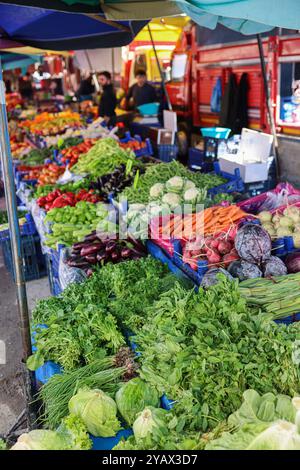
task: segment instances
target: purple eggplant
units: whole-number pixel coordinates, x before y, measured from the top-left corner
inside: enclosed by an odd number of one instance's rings
[[[92,254],[85,256],[86,261],[90,263],[91,264],[96,264],[97,262],[97,254]]]
[[[79,243],[75,243],[72,247],[72,250],[76,250],[74,251],[80,250],[86,246],[86,242],[77,242]]]
[[[117,251],[115,251],[110,254],[112,262],[115,263],[119,261],[120,259],[120,253]]]
[[[96,233],[97,232],[90,234],[84,237],[84,241],[87,242],[94,242],[98,241],[98,237]]]
[[[142,242],[138,240],[129,234],[128,235],[128,241],[134,245],[135,249],[141,252],[146,253],[147,253],[146,247],[144,246]]]
[[[114,252],[116,250],[117,246],[117,245],[116,241],[112,240],[110,240],[106,245],[105,249],[106,253],[110,254]]]
[[[82,247],[81,253],[80,253],[82,257],[85,257],[92,254],[97,253],[102,249],[103,245],[100,243],[95,243],[87,245],[83,249]]]
[[[97,256],[97,262],[101,263],[102,262],[106,261],[108,257],[109,256],[105,253],[101,252],[102,253],[98,253]]]
[[[89,267],[89,263],[84,259],[80,261],[72,261],[68,262],[68,264],[70,267],[81,268],[79,269],[84,269]]]
[[[125,259],[130,258],[133,253],[131,249],[126,247],[121,250],[121,257]]]

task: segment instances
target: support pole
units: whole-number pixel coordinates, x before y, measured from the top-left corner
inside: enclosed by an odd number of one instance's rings
[[[273,148],[275,160],[276,174],[277,181],[280,175],[279,158],[279,151],[278,140],[277,136],[274,116],[272,108],[272,103],[270,95],[268,83],[266,66],[261,35],[257,33],[257,39],[259,50],[261,66],[263,78],[265,94],[267,110],[271,131],[273,138]]]
[[[24,362],[32,353],[28,307],[25,281],[22,258],[20,231],[19,226],[17,210],[17,205],[14,181],[13,168],[10,145],[5,99],[5,89],[3,81],[1,59],[0,61],[0,153],[5,191],[6,205],[8,215],[11,245],[17,295],[17,300],[20,318],[20,326],[23,348],[23,358]],[[31,405],[35,391],[35,382],[33,373],[30,373],[23,363],[24,371],[23,377],[25,385],[27,402],[29,423],[32,423],[35,418]]]
[[[163,90],[167,101],[168,109],[170,111],[172,111],[172,105],[167,91],[163,74],[159,60],[156,49],[152,34],[149,24],[148,25],[148,30],[152,45],[156,60],[159,72],[161,77],[162,85]]]

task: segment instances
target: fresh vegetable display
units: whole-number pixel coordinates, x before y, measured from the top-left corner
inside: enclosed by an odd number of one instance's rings
[[[60,162],[64,164],[69,164],[67,165],[71,168],[75,163],[77,163],[79,156],[83,154],[88,152],[93,146],[96,142],[95,138],[94,139],[86,140],[74,146],[63,149],[61,152]]]
[[[209,175],[190,171],[181,164],[173,160],[171,163],[162,163],[155,165],[149,167],[144,174],[139,179],[136,186],[127,188],[120,194],[119,198],[127,200],[129,204],[136,203],[147,204],[150,199],[150,191],[153,186],[159,183],[164,184],[174,177],[176,178],[174,184],[170,186],[176,190],[176,180],[177,182],[177,187],[183,188],[183,179],[192,181],[198,190],[211,188],[222,184],[227,181],[218,175],[212,174]],[[155,193],[159,192],[159,187],[156,186]]]
[[[133,238],[121,239],[117,233],[112,234],[95,231],[85,237],[83,241],[77,243],[72,246],[71,255],[67,262],[68,266],[84,269],[90,274],[93,272],[93,268],[98,264],[102,266],[110,262],[113,263],[117,263],[146,256],[147,252],[146,249],[142,243]]]
[[[52,150],[48,148],[44,148],[42,149],[33,149],[29,151],[29,152],[19,156],[18,155],[18,159],[21,160],[24,165],[32,166],[44,164],[44,160],[50,158],[52,158],[53,154]]]
[[[74,207],[68,205],[63,207],[50,209],[45,218],[45,222],[49,222],[51,227],[51,233],[47,237],[47,245],[55,248],[57,243],[59,243],[70,246],[77,242],[81,242],[85,236],[89,235],[92,231],[97,229],[102,232],[115,233],[116,231],[116,225],[108,220],[109,212],[108,207],[101,203],[94,203],[83,200],[78,202]]]
[[[48,194],[47,196],[43,196],[37,199],[37,203],[39,207],[43,208],[47,211],[56,208],[61,208],[67,206],[75,206],[78,202],[83,201],[94,203],[100,202],[100,197],[92,190],[88,191],[84,189],[80,189],[77,193],[69,192],[63,192],[57,189]]]
[[[136,159],[134,154],[123,149],[121,149],[117,141],[112,138],[103,138],[98,141],[87,153],[80,156],[77,163],[72,167],[72,171],[76,174],[89,174],[94,177],[100,177],[112,172],[116,167],[122,164],[127,164],[128,160],[131,160],[133,166],[142,166],[142,164]]]
[[[119,143],[120,147],[124,149],[130,149],[131,151],[135,151],[145,149],[147,148],[147,145],[145,141],[141,141],[134,139],[132,140],[130,140],[127,142],[122,143],[122,142]]]
[[[212,429],[240,406],[243,392],[248,388],[252,388],[261,393],[273,392],[285,394],[292,397],[299,394],[299,365],[291,359],[295,340],[300,337],[300,324],[279,327],[267,319],[258,311],[248,308],[240,292],[237,284],[222,278],[219,283],[206,290],[200,289],[198,293],[178,287],[168,292],[163,293],[148,311],[149,322],[143,326],[135,338],[141,357],[140,377],[175,401],[174,409],[176,413],[181,415],[182,429],[186,426],[191,430],[203,430]]]
[[[273,239],[289,236],[293,237],[294,247],[296,248],[300,248],[300,206],[292,205],[287,207],[283,210],[276,210],[274,214],[274,212],[263,211],[258,214],[258,216],[264,228],[269,234]]]
[[[131,170],[127,169],[125,163],[115,168],[114,172],[99,177],[96,181],[91,183],[91,188],[97,190],[101,196],[106,201],[108,201],[111,195],[115,196],[119,193],[125,188],[134,184],[135,176],[138,171],[138,176],[144,171],[143,168],[138,169],[134,167]]]
[[[38,173],[38,185],[53,184],[55,184],[60,176],[65,172],[65,168],[57,165],[53,163],[50,164],[45,166],[43,170],[42,171]]]
[[[243,395],[243,402],[240,408],[228,417],[228,426],[233,430],[222,433],[219,438],[211,440],[204,449],[208,450],[300,450],[300,431],[299,427],[300,411],[300,397],[293,398],[283,395],[276,395],[272,393],[267,393],[262,396],[254,390],[246,390]]]
[[[300,298],[299,291],[300,273],[279,276],[269,279],[249,279],[241,282],[239,287],[241,294],[246,300],[249,305],[253,305],[261,308],[263,312],[273,319],[280,319],[296,313],[300,311]]]
[[[20,126],[24,128],[32,134],[45,136],[58,134],[65,131],[69,127],[77,128],[82,126],[80,115],[77,113],[73,113],[69,111],[65,111],[60,113],[54,114],[45,112],[38,115],[32,120],[27,120],[20,123]]]

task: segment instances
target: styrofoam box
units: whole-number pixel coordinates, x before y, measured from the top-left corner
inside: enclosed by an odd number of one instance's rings
[[[269,166],[269,162],[247,163],[241,163],[232,158],[233,156],[231,155],[227,157],[220,157],[219,160],[220,167],[222,172],[225,172],[233,174],[235,169],[238,168],[240,171],[241,177],[244,183],[251,183],[259,181],[266,181],[268,178]]]

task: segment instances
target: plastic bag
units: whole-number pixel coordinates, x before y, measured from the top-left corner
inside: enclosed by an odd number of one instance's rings
[[[87,276],[84,271],[78,268],[71,267],[66,264],[67,259],[70,255],[70,250],[67,248],[60,249],[59,266],[59,279],[60,285],[63,291],[70,283],[79,283],[85,280]]]
[[[220,113],[221,109],[222,91],[222,87],[221,78],[219,77],[213,89],[210,104],[211,108],[211,112],[216,113]]]
[[[300,201],[300,191],[295,188],[289,183],[279,183],[274,190],[264,193],[237,204],[244,211],[249,213],[256,214],[264,210],[272,211],[273,210],[284,205],[293,204]]]

